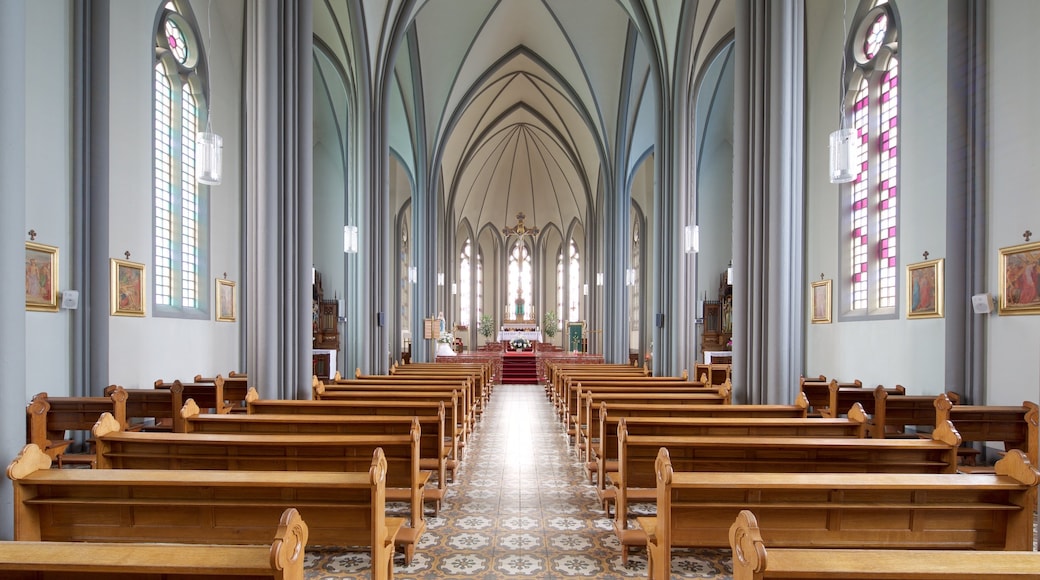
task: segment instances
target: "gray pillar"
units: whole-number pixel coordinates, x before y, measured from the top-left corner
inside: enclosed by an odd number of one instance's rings
[[[25,225],[26,157],[25,149],[26,133],[25,117],[26,111],[26,10],[24,2],[0,2],[0,76],[4,81],[0,86],[0,133],[10,145],[0,150],[0,265],[5,272],[24,271],[26,229]],[[9,282],[0,285],[0,367],[4,369],[5,383],[0,392],[2,458],[6,466],[22,448],[25,438],[25,391],[26,369],[25,327],[26,321],[24,288],[22,284]],[[13,540],[13,493],[11,485],[0,485],[0,539]]]
[[[735,399],[749,403],[792,403],[803,358],[803,295],[807,280],[804,274],[804,233],[802,225],[804,190],[802,183],[804,142],[801,115],[804,108],[802,51],[804,0],[776,3],[765,0],[742,0],[737,6],[735,45],[734,176],[734,220],[733,237],[734,259],[734,354],[733,379]]]
[[[279,0],[246,5],[245,55],[245,147],[244,166],[246,256],[243,307],[246,338],[246,367],[263,398],[310,398],[311,354],[311,285],[313,221],[312,32],[313,25],[311,0]]]

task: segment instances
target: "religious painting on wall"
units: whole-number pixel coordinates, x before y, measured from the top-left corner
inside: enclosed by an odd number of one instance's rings
[[[236,303],[236,283],[232,281],[218,278],[216,281],[216,310],[215,315],[216,321],[233,322],[237,320]]]
[[[110,272],[111,276],[110,291],[111,315],[118,316],[145,316],[145,273],[143,264],[112,258],[110,262]]]
[[[908,265],[906,279],[906,290],[907,318],[911,319],[922,318],[942,318],[944,314],[944,259],[935,259]]]
[[[27,240],[25,244],[25,309],[31,311],[58,311],[58,248]]]
[[[1040,241],[1000,249],[1000,283],[1001,292],[999,304],[999,313],[1003,315],[1032,314],[1040,313],[1040,264]]]
[[[816,324],[827,324],[831,323],[831,280],[822,280],[811,283],[811,323]]]

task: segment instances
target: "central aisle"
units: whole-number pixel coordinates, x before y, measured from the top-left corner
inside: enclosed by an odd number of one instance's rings
[[[403,557],[397,554],[396,580],[535,578],[542,579],[647,577],[643,550],[630,555],[628,568],[621,565],[620,552],[610,521],[598,504],[594,486],[588,482],[540,385],[504,385],[496,387],[487,410],[471,438],[456,482],[451,484],[439,517],[427,515],[428,529],[417,548],[411,567],[402,567]],[[308,579],[368,578],[367,554],[308,553]],[[729,578],[729,550],[699,550],[696,557],[673,557],[673,572],[689,578]]]

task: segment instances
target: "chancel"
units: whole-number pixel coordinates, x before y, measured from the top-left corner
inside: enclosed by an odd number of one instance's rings
[[[1031,168],[1040,154],[1034,33],[1040,3],[1009,0],[501,0],[480,2],[353,0],[5,0],[0,3],[0,135],[0,266],[25,278],[0,284],[0,451],[23,489],[54,477],[75,488],[91,477],[105,481],[95,497],[16,499],[12,485],[0,486],[0,540],[30,541],[24,520],[44,526],[32,548],[56,563],[70,555],[47,544],[74,530],[109,535],[138,555],[146,539],[226,545],[238,523],[269,548],[286,508],[297,507],[311,534],[303,564],[311,576],[396,578],[729,577],[727,514],[716,513],[703,534],[690,529],[678,494],[676,518],[654,507],[657,467],[671,466],[675,491],[740,480],[743,494],[714,502],[737,508],[761,496],[757,524],[769,545],[774,521],[811,532],[779,542],[819,541],[821,546],[1027,552],[1036,497],[1040,245],[1031,236],[1040,208]],[[841,462],[885,470],[867,458],[902,454],[923,465],[897,467],[925,490],[944,487],[957,471],[971,484],[955,492],[971,506],[958,512],[925,492],[894,490],[864,467],[858,476],[885,491],[847,502],[830,492],[802,510],[778,507],[805,491],[791,457],[812,457],[819,474]],[[134,468],[139,482],[179,481],[169,455],[200,452],[189,503],[231,518],[223,531],[163,501],[105,502],[105,494],[136,497],[111,471],[117,444],[139,441],[165,460]],[[350,522],[337,521],[329,482],[348,483],[358,494]],[[225,453],[264,454],[268,469],[240,478]],[[739,449],[761,452],[762,478],[740,475]],[[223,429],[233,448],[196,445],[204,429]],[[178,572],[177,550],[157,552],[156,575]],[[831,173],[828,136],[841,129],[839,173]],[[105,412],[112,431],[98,438],[91,431]],[[351,465],[320,459],[336,446]],[[705,467],[699,453],[726,459]]]

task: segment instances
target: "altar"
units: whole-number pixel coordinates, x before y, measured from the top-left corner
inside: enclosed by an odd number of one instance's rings
[[[499,330],[497,337],[497,341],[511,341],[517,338],[523,338],[533,342],[542,342],[542,332],[536,328],[532,330]]]

